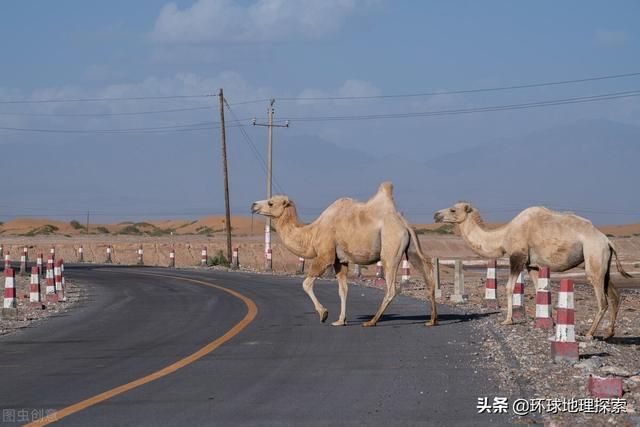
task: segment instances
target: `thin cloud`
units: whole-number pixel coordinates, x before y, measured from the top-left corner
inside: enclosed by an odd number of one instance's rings
[[[348,18],[378,2],[370,0],[258,0],[244,7],[230,0],[198,0],[191,6],[181,10],[175,3],[168,3],[162,8],[151,33],[151,38],[157,42],[180,43],[206,43],[228,41],[243,42],[253,42],[286,40],[294,37],[312,40],[322,38],[338,31]]]
[[[613,30],[597,29],[594,38],[596,45],[600,46],[613,47],[620,46],[624,45],[628,43],[630,39],[628,33],[622,30]]]

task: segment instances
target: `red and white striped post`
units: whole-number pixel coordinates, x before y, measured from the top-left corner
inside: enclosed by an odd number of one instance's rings
[[[235,270],[238,269],[239,269],[239,249],[238,247],[234,247],[232,251],[232,257],[231,268]]]
[[[144,265],[143,256],[143,247],[141,243],[137,251],[137,264],[140,265]]]
[[[4,299],[3,309],[13,309],[17,308],[17,303],[15,283],[15,271],[11,268],[7,268],[5,271]]]
[[[558,304],[556,308],[556,329],[555,340],[551,342],[551,350],[552,356],[556,362],[561,360],[574,361],[579,360],[579,346],[575,339],[575,317],[574,294],[574,282],[570,279],[562,279],[560,283],[560,290],[558,296]]]
[[[11,268],[11,262],[10,253],[8,250],[7,252],[4,256],[4,269],[6,270]]]
[[[498,309],[499,305],[497,297],[497,276],[496,272],[497,268],[497,261],[495,259],[487,261],[487,274],[485,284],[485,295],[484,304],[486,308],[493,309]]]
[[[50,254],[55,261],[55,248],[53,245],[50,249]]]
[[[407,257],[406,253],[405,253],[402,260],[401,275],[401,283],[408,283],[410,279],[410,266]]]
[[[201,266],[207,266],[208,257],[207,248],[206,246],[202,249],[201,254]]]
[[[83,247],[81,244],[78,249],[78,262],[82,263],[83,261],[84,263],[84,252]]]
[[[53,273],[54,265],[54,257],[51,253],[48,255],[47,264],[47,270],[51,270]],[[52,276],[53,278],[53,275]]]
[[[385,281],[383,267],[381,260],[376,263],[376,278],[374,282],[375,285],[380,286],[384,286],[386,282]]]
[[[106,259],[105,263],[112,263],[112,246],[110,245],[108,245],[106,249]]]
[[[54,276],[55,288],[58,299],[58,301],[65,301],[64,290],[62,282],[62,260],[56,260],[54,268]]]
[[[26,275],[27,273],[28,252],[28,248],[25,246],[23,249],[22,254],[20,260],[20,274],[22,275]]]
[[[175,268],[175,249],[172,248],[169,255],[169,267],[171,268]]]
[[[272,249],[269,247],[266,252],[265,255],[265,271],[270,272],[272,271]]]
[[[305,258],[301,257],[298,257],[298,260],[296,268],[296,274],[304,274],[305,264]]]
[[[66,301],[66,287],[64,269],[65,271],[64,265],[64,261],[65,260],[61,259],[61,264],[60,268],[61,274],[61,281],[62,291],[63,289],[62,295],[63,301]]]
[[[551,303],[550,280],[550,271],[548,267],[540,267],[539,276],[536,291],[536,315],[535,328],[552,329],[553,327],[553,320],[551,314]]]
[[[526,318],[526,313],[524,305],[524,276],[523,272],[520,272],[516,280],[514,287],[512,298],[512,319],[518,320]]]
[[[41,296],[40,279],[39,270],[37,266],[33,266],[31,270],[30,287],[30,306],[41,306]]]
[[[355,264],[354,267],[354,271],[353,273],[355,278],[359,278],[358,279],[362,277],[362,272],[361,265],[357,264]]]
[[[271,240],[271,236],[270,221],[268,220],[265,225],[265,271],[270,272],[272,271],[272,257]]]
[[[49,254],[47,263],[46,274],[46,286],[45,290],[46,294],[46,302],[58,302],[58,296],[56,292],[54,273],[53,260],[52,256],[53,255]]]
[[[44,277],[43,271],[44,273],[43,266],[43,254],[41,253],[39,253],[37,257],[36,266],[38,269],[38,273],[39,277]]]

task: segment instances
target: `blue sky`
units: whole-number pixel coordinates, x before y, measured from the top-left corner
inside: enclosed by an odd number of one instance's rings
[[[40,2],[28,0],[5,2],[0,6],[0,100],[207,94],[223,88],[230,104],[252,99],[310,96],[359,96],[469,89],[640,72],[640,2],[552,1],[525,2],[501,1],[270,0],[126,1],[92,2],[80,1]],[[621,100],[529,110],[433,118],[335,122],[293,122],[290,129],[276,131],[276,142],[325,144],[382,158],[430,161],[442,155],[508,138],[523,138],[533,133],[580,120],[608,120],[640,127],[640,96]],[[163,203],[199,212],[207,209],[208,201],[187,191],[168,196],[159,189],[149,189],[135,197],[125,177],[139,172],[162,179],[153,161],[161,161],[165,144],[179,143],[186,149],[211,142],[211,156],[218,156],[216,130],[168,134],[129,134],[107,135],[0,131],[0,144],[11,150],[30,146],[82,147],[85,154],[63,169],[72,175],[80,162],[87,171],[98,170],[91,165],[112,147],[157,142],[157,153],[152,147],[136,171],[122,170],[114,158],[112,185],[102,188],[98,197],[91,190],[99,176],[82,180],[72,197],[65,192],[64,206],[50,206],[50,213],[64,214],[89,209],[107,212],[144,213],[162,211]],[[189,124],[218,119],[215,98],[179,100],[48,104],[0,104],[0,125],[24,129],[127,129]],[[518,103],[640,89],[640,77],[494,93],[466,94],[384,100],[303,102],[276,101],[276,118],[414,112]],[[245,205],[263,194],[264,184],[243,178],[243,169],[260,170],[260,161],[248,155],[246,163],[230,164],[235,172],[233,204],[236,213],[246,214]],[[334,197],[354,195],[363,198],[377,187],[377,182],[353,190],[359,194],[341,194],[339,183],[314,202],[305,189],[282,183],[283,189],[311,206],[325,205]],[[5,115],[1,113],[51,114],[114,113],[197,107],[201,105],[215,108],[168,114],[104,117],[44,117]],[[16,196],[3,216],[38,213],[25,194]],[[265,117],[266,102],[233,106],[239,118]],[[264,128],[246,129],[259,151],[263,151]],[[230,142],[249,152],[238,129],[229,129]],[[202,171],[202,179],[219,185],[219,169]],[[34,190],[47,178],[42,170],[30,174]],[[206,194],[218,213],[220,191],[213,189]],[[598,222],[623,222],[629,218],[603,215]],[[14,165],[15,159],[5,156],[0,162]],[[452,193],[449,200],[434,200],[434,204],[458,200]],[[192,168],[188,163],[175,165],[176,170]],[[519,207],[540,200],[521,200]],[[50,189],[43,196],[55,199]],[[380,173],[379,179],[395,179]]]

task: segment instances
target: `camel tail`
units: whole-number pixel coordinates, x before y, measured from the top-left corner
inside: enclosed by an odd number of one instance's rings
[[[610,244],[610,249],[612,254],[615,258],[616,267],[618,271],[623,277],[627,278],[631,278],[634,277],[629,274],[629,273],[625,271],[621,264],[616,251],[612,244]]]
[[[410,234],[410,241],[409,245],[405,251],[406,256],[411,243],[415,244],[416,251],[423,262],[427,264],[431,269],[433,265],[431,258],[424,255],[421,247],[420,242],[414,229],[413,228],[404,217],[400,216]]]

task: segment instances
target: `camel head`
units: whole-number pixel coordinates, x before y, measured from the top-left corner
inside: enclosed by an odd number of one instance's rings
[[[277,195],[265,200],[257,201],[252,204],[251,209],[252,213],[256,213],[262,215],[275,218],[278,218],[283,215],[284,212],[287,207],[293,206],[293,202],[286,196],[282,195]]]
[[[470,213],[474,211],[474,208],[469,203],[465,202],[458,202],[449,208],[440,210],[434,213],[434,219],[436,223],[447,223],[458,224],[464,222],[467,218]]]

